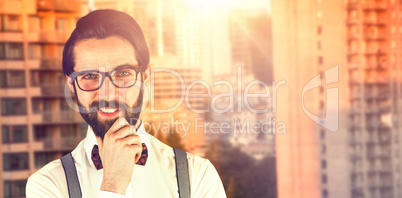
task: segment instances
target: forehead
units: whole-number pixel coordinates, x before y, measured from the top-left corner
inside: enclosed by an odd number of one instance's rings
[[[120,65],[128,64],[137,66],[138,63],[135,57],[135,51],[133,46],[129,42],[125,40],[115,36],[111,36],[104,39],[97,39],[95,38],[83,40],[77,43],[74,49],[75,62],[75,66],[74,70],[77,71],[91,69],[99,70],[99,69],[108,71]]]

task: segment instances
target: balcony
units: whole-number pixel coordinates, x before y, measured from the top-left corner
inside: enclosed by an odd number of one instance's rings
[[[383,169],[382,165],[377,163],[369,163],[368,166],[368,171],[373,173],[374,172],[381,172]]]
[[[80,123],[84,123],[84,121],[79,113],[78,113],[73,110],[65,110],[63,111],[49,111],[39,114],[34,115],[33,120],[34,124],[63,124]]]
[[[353,160],[361,159],[362,158],[360,153],[355,152],[351,152],[353,153],[350,153],[350,159]]]
[[[360,188],[364,187],[364,185],[362,181],[352,181],[351,184],[353,189]]]
[[[59,42],[65,43],[68,39],[71,33],[71,32],[63,30],[56,30],[55,33],[55,39],[58,43]]]
[[[64,138],[51,138],[45,139],[41,142],[43,142],[43,149],[46,150],[60,150],[69,151],[74,149],[78,144],[78,143],[82,140],[77,137],[68,137]]]
[[[366,114],[375,114],[379,113],[380,110],[379,109],[377,106],[371,105],[373,106],[367,106],[366,109]],[[379,122],[370,122],[366,124],[368,125],[367,126],[373,127],[376,128],[379,126]]]
[[[391,153],[390,149],[382,148],[384,149],[376,149],[368,150],[367,153],[367,157],[370,158],[389,158],[391,157]]]
[[[371,91],[366,91],[364,95],[366,100],[370,99],[374,99],[378,98],[378,92],[377,90],[373,90]]]
[[[378,143],[378,138],[376,136],[372,135],[373,136],[369,136],[367,139],[367,144],[374,144]]]
[[[388,63],[384,62],[382,63],[372,62],[368,62],[370,63],[366,63],[365,69],[368,70],[387,70],[388,68]]]
[[[64,97],[64,92],[65,86],[64,84],[62,85],[42,85],[40,88],[41,92],[41,96],[46,97]]]
[[[80,1],[78,0],[71,0],[67,1],[63,0],[37,0],[37,9],[40,11],[49,11],[68,12],[79,12],[80,10]]]
[[[351,70],[355,70],[359,69],[359,64],[357,63],[352,63],[348,64],[348,69]]]
[[[357,47],[349,47],[348,49],[348,53],[351,55],[358,54],[359,52],[359,48]]]
[[[360,21],[359,17],[353,16],[348,16],[347,19],[347,23],[350,24],[358,24]]]
[[[380,166],[382,167],[379,168],[379,172],[384,173],[392,173],[393,172],[392,167],[393,166],[389,165],[384,164]]]
[[[384,70],[389,69],[389,65],[387,61],[382,61],[378,63],[378,67],[379,69],[383,69]]]
[[[365,17],[364,19],[364,23],[367,25],[385,25],[389,22],[388,21],[387,17],[375,16],[371,16],[369,17]]]
[[[383,47],[367,47],[365,51],[366,54],[369,55],[376,55],[387,54],[388,52],[388,50]]]
[[[56,40],[55,35],[55,31],[53,30],[42,30],[37,33],[39,33],[38,37],[39,36],[38,40],[41,42],[49,43],[51,42],[55,42]]]
[[[389,179],[381,179],[380,182],[380,186],[383,187],[392,187],[393,183],[391,178],[387,178]]]
[[[364,39],[367,40],[386,40],[388,37],[388,35],[382,32],[381,33],[377,33],[365,32],[364,35]]]
[[[379,142],[382,144],[386,144],[384,145],[391,143],[391,139],[390,135],[381,135],[379,139]]]
[[[42,58],[40,61],[40,69],[51,70],[62,70],[62,62],[61,58]]]
[[[367,169],[369,173],[378,172],[376,171],[380,170],[380,166],[377,164],[373,164],[369,163],[368,168],[369,169]]]
[[[351,85],[355,84],[359,84],[363,83],[363,78],[359,76],[352,76],[349,78],[349,82]]]
[[[374,187],[378,187],[381,183],[380,182],[377,178],[373,179],[372,179],[368,181],[368,186],[372,188]]]
[[[347,39],[351,40],[358,39],[359,39],[360,36],[358,32],[354,31],[349,31],[347,34]]]
[[[352,1],[354,2],[348,2],[347,5],[347,9],[358,9],[359,7],[359,3],[356,1]]]
[[[378,129],[378,128],[380,125],[381,124],[377,121],[374,121],[370,122],[366,122],[366,128],[369,130],[374,130]],[[371,113],[373,113],[372,111]]]
[[[4,11],[8,14],[22,14],[20,13],[35,14],[36,12],[35,6],[34,3],[36,2],[32,1],[20,1],[5,0],[1,1],[1,9],[0,13],[3,13]]]
[[[388,7],[388,3],[385,1],[373,1],[371,2],[367,2],[363,4],[363,9],[368,10],[386,10]]]
[[[349,140],[349,144],[352,145],[360,144],[361,142],[361,140],[354,138],[353,138]],[[358,155],[355,153],[351,153],[353,154],[350,154],[351,159],[353,159],[357,157]]]
[[[369,84],[378,84],[385,85],[390,83],[391,79],[389,77],[385,76],[377,76],[371,75],[366,77],[365,82]]]

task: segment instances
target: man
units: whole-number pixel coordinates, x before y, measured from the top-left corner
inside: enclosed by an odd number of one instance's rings
[[[179,197],[174,155],[173,149],[146,133],[140,118],[143,96],[143,84],[147,83],[150,77],[149,58],[149,52],[142,31],[134,19],[125,13],[111,10],[98,10],[90,13],[79,20],[76,27],[66,44],[63,53],[63,71],[66,76],[69,87],[74,94],[80,113],[89,126],[86,138],[72,151],[79,182],[83,197]],[[26,193],[27,197],[69,197],[69,193],[63,166],[59,159],[51,162],[30,177],[27,182]],[[220,179],[213,165],[207,160],[188,153],[187,156],[192,197],[225,197],[224,189]]]

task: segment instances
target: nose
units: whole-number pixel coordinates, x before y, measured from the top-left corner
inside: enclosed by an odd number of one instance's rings
[[[118,89],[117,87],[113,85],[113,84],[109,78],[110,77],[106,77],[102,85],[99,89],[99,100],[103,100],[102,99],[110,102],[111,101],[117,101]]]

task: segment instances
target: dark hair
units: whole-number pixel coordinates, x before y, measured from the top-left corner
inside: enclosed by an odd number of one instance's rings
[[[145,71],[149,63],[149,51],[141,28],[131,16],[123,12],[108,9],[106,10],[96,10],[79,19],[74,30],[64,46],[62,64],[64,74],[68,76],[73,73],[75,65],[74,48],[76,44],[80,41],[93,38],[102,39],[112,36],[117,36],[129,42],[134,48],[137,61],[142,71]]]

